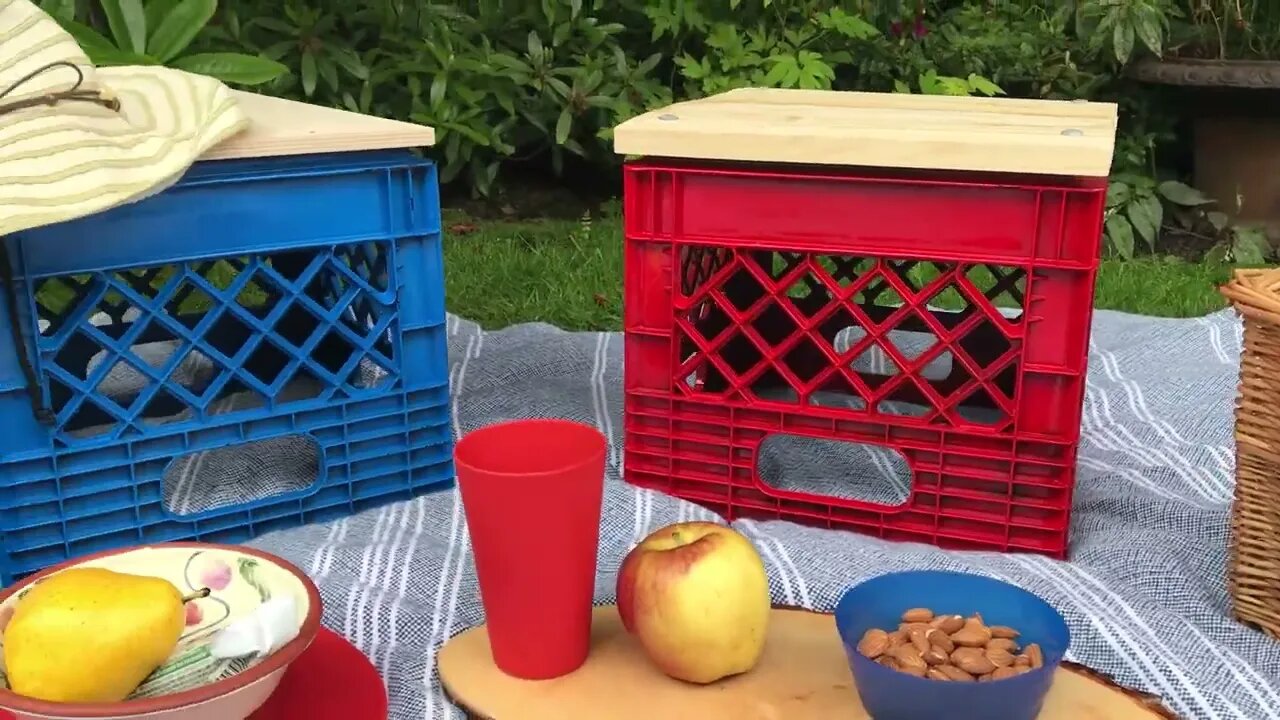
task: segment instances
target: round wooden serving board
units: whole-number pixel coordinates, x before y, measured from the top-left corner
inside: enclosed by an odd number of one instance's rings
[[[668,678],[650,664],[637,643],[624,632],[614,605],[594,609],[591,654],[586,664],[573,674],[548,681],[526,681],[508,677],[494,666],[484,626],[469,629],[446,643],[437,660],[445,692],[474,718],[489,720],[638,720],[690,718],[731,718],[738,720],[869,719],[859,703],[832,616],[802,610],[774,609],[764,658],[751,672],[706,686],[696,686]],[[1156,699],[1120,688],[1103,677],[1080,666],[1067,665],[1060,669],[1040,720],[1113,720],[1176,719]]]

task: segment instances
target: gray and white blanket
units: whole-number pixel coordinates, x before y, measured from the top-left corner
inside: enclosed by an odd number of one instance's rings
[[[1280,642],[1231,621],[1226,583],[1229,511],[1233,489],[1232,411],[1241,341],[1239,321],[1229,311],[1193,320],[1165,320],[1100,311],[1095,320],[1070,559],[1067,563],[1031,556],[951,552],[778,522],[739,521],[736,526],[756,542],[770,571],[775,602],[830,610],[846,587],[867,576],[900,569],[930,568],[975,571],[1013,581],[1047,598],[1066,613],[1075,638],[1070,658],[1112,675],[1121,683],[1162,696],[1173,711],[1190,720],[1280,720]],[[444,640],[484,619],[458,494],[451,490],[337,521],[264,536],[253,544],[293,560],[317,580],[326,603],[324,622],[366,652],[386,678],[394,720],[462,717],[439,690],[435,657]],[[618,334],[568,333],[539,323],[490,332],[452,316],[449,325],[455,434],[504,419],[532,416],[571,418],[598,426],[611,440],[596,601],[611,602],[616,571],[626,550],[649,531],[673,521],[715,517],[692,504],[621,483],[622,340]]]

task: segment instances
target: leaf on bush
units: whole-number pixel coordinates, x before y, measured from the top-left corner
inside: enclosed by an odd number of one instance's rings
[[[1131,260],[1134,256],[1135,242],[1132,227],[1128,219],[1120,215],[1113,215],[1106,221],[1106,235],[1112,246],[1119,255],[1126,260]]]
[[[145,11],[141,0],[101,0],[101,7],[107,19],[108,26],[115,40],[117,48],[141,55],[146,52],[147,30],[147,21]]]
[[[572,92],[569,86],[563,81],[555,77],[547,77],[546,80],[547,85],[557,92],[562,99],[568,99],[572,93]]]
[[[340,85],[337,66],[328,55],[317,59],[317,67],[320,77],[322,77],[332,92],[338,92]]]
[[[1164,207],[1160,200],[1153,194],[1149,194],[1140,195],[1138,202],[1145,207],[1146,213],[1151,219],[1156,230],[1157,238],[1164,222]]]
[[[821,27],[833,30],[846,37],[860,40],[869,39],[880,35],[880,31],[861,17],[848,14],[843,9],[836,7],[825,13],[819,15],[815,18]]]
[[[1125,204],[1132,198],[1132,189],[1128,183],[1112,180],[1108,187],[1106,202],[1107,207],[1117,207]]]
[[[572,118],[569,107],[565,107],[561,112],[556,125],[555,133],[556,143],[563,146],[568,139],[572,125]]]
[[[1134,29],[1132,25],[1123,22],[1115,23],[1113,34],[1113,49],[1117,62],[1122,65],[1127,63],[1132,55],[1135,38]]]
[[[266,17],[258,17],[250,21],[250,24],[258,26],[272,31],[294,36],[298,35],[298,29],[284,21],[276,18]]]
[[[310,52],[303,52],[301,59],[301,77],[304,93],[308,97],[313,95],[316,87],[318,74],[315,56]]]
[[[1157,187],[1161,196],[1173,203],[1187,207],[1193,207],[1212,203],[1213,201],[1198,190],[1177,181],[1164,181]]]
[[[1157,57],[1162,56],[1163,36],[1163,16],[1158,8],[1147,5],[1141,5],[1136,12],[1135,28],[1139,39]]]
[[[183,51],[205,27],[216,11],[217,0],[181,0],[171,10],[154,30],[147,42],[147,53],[163,63],[171,60]]]
[[[1245,265],[1261,265],[1265,264],[1274,251],[1265,233],[1259,228],[1251,227],[1237,227],[1233,231],[1232,251],[1237,263]]]
[[[1205,263],[1212,265],[1225,265],[1230,254],[1230,247],[1225,243],[1218,243],[1209,249],[1205,254],[1203,258]]]
[[[1132,227],[1147,244],[1150,249],[1154,250],[1157,233],[1157,228],[1147,209],[1142,203],[1136,202],[1128,204],[1126,215]]]
[[[73,20],[61,22],[62,27],[72,36],[94,64],[100,66],[146,64],[146,59],[127,50],[120,50],[108,39],[89,26],[81,24]]]
[[[41,0],[39,5],[42,10],[57,20],[62,21],[70,21],[74,20],[76,12],[76,0]]]
[[[429,93],[429,102],[432,107],[438,107],[443,100],[447,89],[447,74],[440,72],[433,79]]]
[[[144,0],[144,14],[149,36],[154,34],[156,30],[162,23],[164,19],[182,0]]]
[[[1206,218],[1216,231],[1220,232],[1225,229],[1229,222],[1229,215],[1220,211],[1211,211],[1206,214]]]
[[[250,55],[234,53],[204,53],[181,57],[171,63],[174,67],[190,72],[211,76],[224,82],[248,86],[270,82],[289,71],[283,64],[264,58]]]
[[[772,59],[772,66],[763,79],[763,83],[770,87],[795,87],[798,82],[800,71],[795,57],[790,55],[783,55]]]
[[[1006,93],[1000,86],[990,80],[975,73],[971,73],[967,78],[969,85],[972,90],[988,96],[1002,95]]]
[[[329,46],[328,51],[331,58],[348,73],[357,79],[364,80],[369,78],[369,71],[357,53],[348,48]]]

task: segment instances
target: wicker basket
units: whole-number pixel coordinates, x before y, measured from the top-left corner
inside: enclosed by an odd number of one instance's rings
[[[1238,270],[1221,291],[1244,318],[1244,338],[1235,431],[1237,449],[1236,492],[1233,513],[1229,579],[1236,619],[1257,626],[1271,636],[1280,638],[1280,269],[1263,270]]]

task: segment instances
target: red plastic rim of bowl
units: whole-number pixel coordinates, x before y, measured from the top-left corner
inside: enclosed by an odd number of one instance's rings
[[[190,690],[152,698],[129,700],[116,703],[57,703],[27,698],[0,687],[0,708],[32,714],[68,718],[115,718],[169,711],[223,697],[263,679],[292,662],[308,647],[318,632],[322,615],[322,602],[318,590],[309,577],[294,565],[274,555],[248,547],[211,543],[187,542],[172,542],[125,547],[75,558],[41,571],[0,592],[0,603],[31,584],[59,571],[94,560],[148,548],[168,549],[191,548],[229,551],[254,556],[274,564],[296,576],[302,583],[308,594],[310,605],[298,636],[260,663],[232,677]]]

